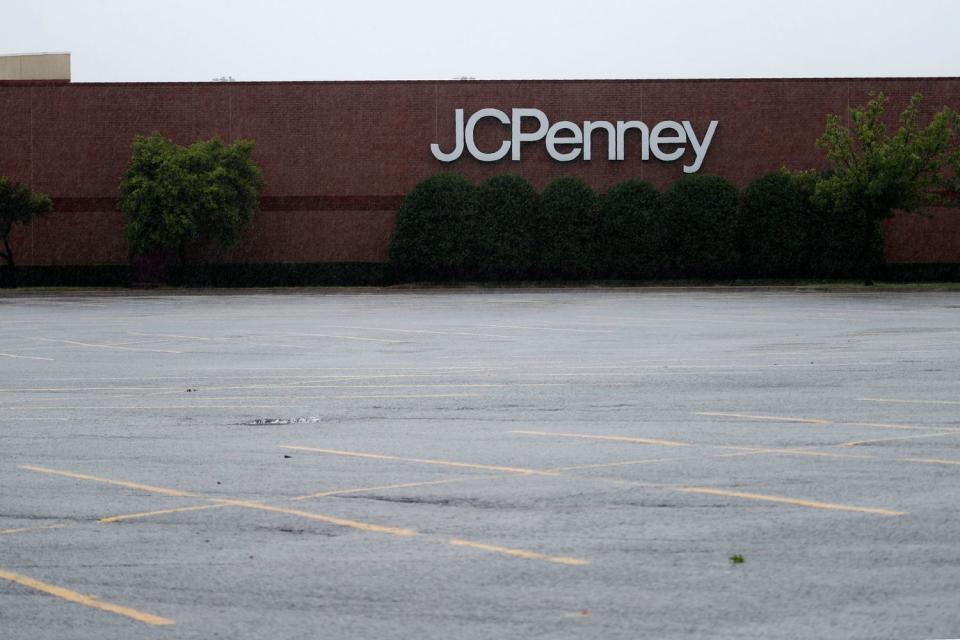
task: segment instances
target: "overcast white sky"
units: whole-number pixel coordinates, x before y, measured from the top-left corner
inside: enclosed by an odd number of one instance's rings
[[[239,80],[442,79],[469,75],[480,79],[533,78],[681,78],[835,76],[960,76],[960,0],[688,0],[682,1],[610,0],[479,0],[472,2],[433,0],[313,0],[152,0],[23,0],[5,5],[0,26],[0,54],[51,51],[72,51],[73,81],[194,81],[229,75]]]

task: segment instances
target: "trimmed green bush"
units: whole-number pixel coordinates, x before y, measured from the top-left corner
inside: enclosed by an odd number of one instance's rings
[[[814,195],[820,176],[812,172],[793,173],[783,170],[760,177],[741,194],[733,183],[717,176],[691,175],[678,180],[662,195],[648,182],[631,179],[612,188],[601,199],[584,180],[567,176],[553,181],[539,196],[527,180],[515,175],[494,176],[476,187],[460,175],[439,174],[420,182],[405,199],[399,212],[389,254],[396,277],[402,280],[509,280],[608,277],[622,279],[683,278],[834,278],[855,276],[861,262],[863,218],[821,203]],[[873,250],[882,251],[882,238],[877,228]]]
[[[861,278],[863,273],[862,244],[864,222],[863,217],[852,212],[838,212],[815,210],[815,214],[821,219],[821,223],[813,225],[815,231],[811,235],[811,249],[809,267],[809,276],[828,279],[843,278]],[[884,242],[880,222],[872,221],[870,254],[877,257],[872,259],[881,266],[883,262]]]
[[[695,174],[681,178],[664,192],[655,225],[662,225],[663,233],[657,233],[655,250],[666,267],[663,274],[668,277],[727,278],[736,276],[739,260],[738,239],[738,226],[740,193],[736,185],[723,177]]]
[[[536,232],[540,208],[540,198],[528,181],[517,175],[502,175],[489,178],[477,187],[477,223],[478,275],[484,279],[501,280],[513,280],[531,277],[536,265],[537,247]]]
[[[397,215],[396,223],[389,250],[389,257],[397,272],[398,277],[405,280],[454,280],[468,277],[476,271],[476,251],[478,231],[476,225],[477,188],[464,177],[453,174],[438,174],[419,182],[405,198]]]
[[[540,248],[540,267],[542,276],[568,278],[590,278],[598,271],[598,199],[592,188],[583,180],[573,177],[561,177],[548,185],[541,194],[541,212],[537,232]]]
[[[773,278],[796,277],[808,274],[810,270],[811,237],[813,218],[812,192],[807,188],[804,178],[783,170],[763,175],[744,190],[741,211],[740,247],[742,258],[742,272],[748,278]]]
[[[621,279],[649,278],[655,273],[657,256],[653,253],[656,229],[652,226],[657,218],[657,209],[660,205],[660,194],[651,183],[639,180],[628,180],[611,188],[600,200],[598,262],[603,276]]]
[[[744,191],[741,214],[741,249],[743,253],[743,272],[745,276],[763,278],[806,277],[836,278],[857,276],[861,264],[863,217],[855,213],[838,210],[830,204],[819,201],[815,196],[819,175],[810,171],[794,173],[783,170],[762,176]],[[882,238],[879,227],[875,225],[872,251],[882,252]]]

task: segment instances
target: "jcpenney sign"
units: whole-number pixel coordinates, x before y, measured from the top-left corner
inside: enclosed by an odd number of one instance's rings
[[[712,119],[703,135],[698,135],[690,121],[665,120],[649,127],[643,121],[585,121],[581,124],[569,121],[561,121],[551,124],[543,111],[533,108],[514,108],[511,115],[495,108],[484,108],[475,112],[465,121],[464,109],[455,109],[455,145],[452,151],[444,152],[436,142],[430,146],[434,157],[443,162],[453,162],[461,157],[465,148],[472,157],[485,162],[499,161],[510,154],[512,161],[521,161],[522,144],[544,142],[549,157],[561,162],[568,162],[581,158],[586,161],[592,160],[594,135],[599,129],[605,132],[607,160],[623,161],[627,155],[627,132],[634,131],[639,135],[639,150],[634,150],[644,162],[652,156],[660,161],[671,162],[684,157],[689,150],[693,154],[683,166],[684,173],[696,173],[702,165],[719,123]],[[482,151],[476,144],[474,133],[479,122],[486,117],[509,126],[510,139],[504,139],[498,148],[492,151]],[[532,131],[529,123],[536,125]]]

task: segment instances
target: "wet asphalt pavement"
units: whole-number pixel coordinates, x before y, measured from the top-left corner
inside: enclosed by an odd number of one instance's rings
[[[58,294],[0,295],[0,636],[3,640],[287,638],[960,638],[960,291],[893,291],[592,289],[586,290]]]

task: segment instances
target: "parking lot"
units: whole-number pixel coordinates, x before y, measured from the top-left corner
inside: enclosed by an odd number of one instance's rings
[[[13,639],[246,638],[960,638],[960,291],[769,289],[572,289],[568,290],[12,294],[0,297],[0,637]]]

